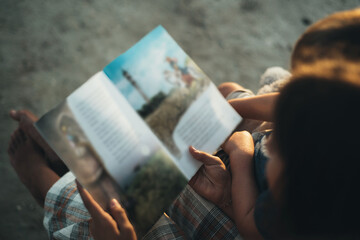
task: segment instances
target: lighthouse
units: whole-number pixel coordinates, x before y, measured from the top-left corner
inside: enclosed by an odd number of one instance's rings
[[[149,103],[150,101],[150,100],[138,85],[134,80],[130,74],[125,70],[123,70],[122,73],[123,75],[129,82],[140,94],[142,96],[146,103]]]

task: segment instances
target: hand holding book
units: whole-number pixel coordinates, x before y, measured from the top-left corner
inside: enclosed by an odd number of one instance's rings
[[[223,210],[229,217],[232,217],[232,213],[231,206],[227,203],[231,203],[231,176],[229,170],[226,169],[225,165],[219,157],[197,150],[191,146],[189,149],[190,154],[197,160],[203,163],[203,165],[189,182],[189,185],[200,195],[213,203]]]
[[[89,212],[92,218],[89,223],[90,225],[90,231],[92,235],[95,239],[114,239],[135,240],[137,239],[135,231],[127,216],[125,211],[116,199],[112,199],[110,205],[110,213],[105,212],[103,209],[93,198],[80,184],[78,181],[76,181],[78,190],[81,197],[85,206]]]
[[[231,177],[229,172],[220,158],[204,152],[195,149],[194,147],[190,146],[189,149],[190,154],[197,160],[203,163],[203,165],[189,182],[189,185],[200,195],[220,207],[228,216],[232,217],[232,206],[226,203],[231,203]],[[112,199],[110,203],[109,213],[103,210],[103,209],[83,187],[77,182],[78,190],[86,208],[87,208],[92,218],[90,222],[90,229],[91,233],[95,239],[137,239],[135,231],[126,214],[125,210],[116,199]]]

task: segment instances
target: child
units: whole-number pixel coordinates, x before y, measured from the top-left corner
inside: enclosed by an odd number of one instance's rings
[[[280,93],[273,112],[274,130],[266,144],[269,160],[266,171],[269,191],[264,191],[259,198],[254,182],[254,178],[250,175],[251,167],[244,167],[231,158],[232,180],[232,192],[234,215],[241,210],[246,212],[254,210],[254,215],[235,218],[239,231],[253,239],[258,238],[257,229],[264,238],[281,239],[359,239],[360,235],[358,230],[360,209],[358,203],[360,199],[354,190],[359,183],[360,159],[356,151],[359,141],[360,130],[357,126],[360,121],[358,109],[360,105],[360,8],[351,11],[336,13],[311,26],[298,41],[292,55],[292,78]],[[234,178],[243,176],[248,170],[249,177],[241,179],[248,184],[241,183]],[[236,103],[243,100],[231,100],[236,109]],[[244,144],[243,139],[238,139],[238,144]],[[241,190],[245,194],[236,196]],[[246,207],[247,200],[252,203]],[[256,205],[254,199],[258,197]]]

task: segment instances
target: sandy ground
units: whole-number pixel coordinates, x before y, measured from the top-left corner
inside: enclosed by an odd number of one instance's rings
[[[360,0],[304,0],[300,1],[292,0],[195,0],[156,0],[150,1],[130,0],[122,1],[108,0],[98,1],[92,0],[82,1],[0,0],[0,118],[1,122],[0,127],[0,158],[0,239],[46,239],[47,237],[42,225],[43,212],[19,181],[9,163],[6,151],[11,132],[16,128],[16,124],[7,116],[10,109],[29,109],[38,115],[42,115],[63,99],[91,76],[120,54],[130,47],[144,35],[156,26],[162,24],[183,48],[216,84],[226,81],[235,81],[253,90],[257,90],[259,77],[267,67],[277,65],[288,69],[289,57],[293,46],[296,40],[309,24],[335,11],[352,8],[360,4]]]

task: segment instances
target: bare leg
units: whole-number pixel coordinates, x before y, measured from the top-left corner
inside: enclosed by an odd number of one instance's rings
[[[33,196],[42,207],[44,206],[44,201],[47,193],[50,188],[59,178],[59,177],[54,171],[50,169],[39,146],[30,138],[26,136],[24,132],[19,128],[14,131],[9,142],[8,153],[10,157],[10,161],[12,166],[15,170],[18,176],[21,181],[28,189]]]
[[[227,82],[220,84],[218,87],[218,89],[220,92],[225,98],[232,92],[240,90],[245,90],[245,88],[238,84],[233,82]]]
[[[10,115],[15,121],[19,122],[19,128],[29,137],[38,144],[43,152],[44,152],[46,160],[48,161],[50,167],[60,176],[64,175],[68,170],[62,161],[42,137],[37,130],[34,125],[34,124],[38,119],[34,114],[29,111],[25,110],[17,111],[13,110],[10,111]]]
[[[241,131],[245,130],[251,133],[257,131],[258,128],[265,122],[256,120],[248,119],[244,119],[237,127],[235,130],[236,131]],[[233,82],[227,82],[220,84],[218,87],[218,89],[222,95],[226,98],[229,94],[235,91],[244,90],[245,90],[245,88],[238,84]]]

